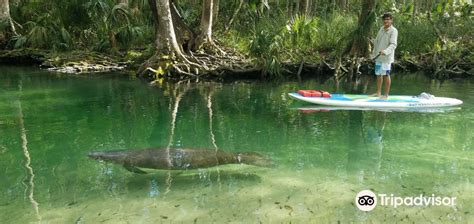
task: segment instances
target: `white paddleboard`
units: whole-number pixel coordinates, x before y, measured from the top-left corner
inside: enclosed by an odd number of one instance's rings
[[[416,96],[409,96],[397,95],[389,96],[388,99],[381,99],[377,97],[373,97],[368,95],[346,94],[332,94],[331,98],[315,97],[305,97],[297,93],[289,93],[290,97],[306,102],[316,104],[329,106],[350,107],[375,108],[431,108],[453,106],[460,105],[464,102],[460,100],[452,98],[440,97],[433,97],[429,99],[420,98]]]
[[[290,108],[305,113],[321,112],[340,111],[350,110],[369,111],[392,112],[406,112],[429,113],[446,113],[462,109],[456,106],[450,107],[433,107],[415,108],[411,107],[407,108],[378,108],[356,107],[347,107],[337,106],[311,105],[303,106],[294,108]]]

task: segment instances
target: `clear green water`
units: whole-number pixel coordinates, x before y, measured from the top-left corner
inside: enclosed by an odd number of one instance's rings
[[[209,84],[151,87],[137,80],[114,74],[93,77],[51,74],[36,69],[0,67],[0,218],[2,223],[227,223],[267,223],[408,222],[449,222],[474,223],[474,132],[474,81],[449,81],[440,83],[415,74],[394,77],[392,92],[399,94],[418,94],[423,91],[436,95],[454,97],[464,101],[461,109],[442,113],[419,113],[364,111],[339,111],[306,113],[294,109],[305,105],[289,100],[285,93],[302,88],[336,90],[332,82],[307,81],[300,86],[296,83],[270,84],[253,83]],[[90,160],[85,155],[92,150],[133,149],[152,147],[166,147],[170,141],[173,147],[206,148],[233,151],[256,151],[271,157],[279,165],[273,169],[243,165],[231,165],[191,171],[159,171],[145,175],[131,173],[119,166]],[[457,197],[456,206],[400,207],[396,208],[379,206],[370,212],[361,212],[353,205],[356,193],[364,189],[401,196],[416,196],[420,194]],[[349,84],[340,87],[341,91],[362,92],[366,81],[356,88]],[[182,98],[177,109],[174,134],[171,129],[176,100],[181,93]],[[373,81],[366,91],[373,92]]]

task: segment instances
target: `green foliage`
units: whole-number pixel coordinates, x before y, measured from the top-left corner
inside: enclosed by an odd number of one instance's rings
[[[115,38],[120,48],[127,49],[134,45],[139,45],[153,41],[153,24],[149,23],[145,17],[151,15],[148,13],[141,14],[137,9],[131,9],[130,7],[120,4],[115,4],[115,1],[97,0],[91,0],[85,5],[90,12],[90,16],[97,22],[91,25],[97,33],[93,35],[94,38],[91,44],[95,50],[102,51],[107,51],[112,47],[110,41],[111,35]],[[140,5],[140,7],[144,7],[145,2],[141,1],[134,1],[129,4],[132,5]]]
[[[0,31],[4,31],[5,30],[9,27],[10,27],[10,23],[9,21],[4,19],[5,20],[0,20]]]
[[[396,15],[394,22],[399,31],[399,44],[397,48],[403,55],[415,55],[439,52],[441,46],[439,42],[438,37],[433,26],[428,19],[428,15],[425,13],[419,13],[414,19],[412,13],[413,11],[408,10]],[[468,8],[472,9],[472,5],[463,4],[455,5],[447,1],[434,5],[431,16],[435,26],[437,26],[443,36],[447,38],[448,42],[457,43],[457,46],[467,46],[472,45],[471,38],[472,40],[472,28],[474,24],[473,20],[465,17],[464,9]],[[457,55],[455,48],[450,48],[453,55]],[[458,51],[462,49],[462,47],[458,47]]]
[[[314,47],[317,38],[318,32],[318,18],[311,18],[307,19],[306,17],[302,16],[297,16],[293,19],[289,20],[286,26],[286,29],[283,29],[282,35],[286,46],[291,46],[290,50],[291,49],[297,50],[300,49],[306,49]]]
[[[278,77],[282,64],[291,63],[296,64],[302,61],[317,62],[323,58],[342,56],[349,45],[361,30],[357,30],[358,17],[362,6],[359,1],[348,1],[346,6],[341,5],[338,1],[322,0],[312,5],[308,16],[299,16],[295,1],[290,4],[285,1],[276,1],[245,0],[228,33],[223,33],[223,29],[231,19],[240,1],[220,1],[219,17],[214,21],[214,40],[249,56],[269,74]],[[155,38],[155,30],[153,18],[147,0],[129,0],[129,6],[118,4],[116,0],[36,0],[34,1],[18,1],[10,5],[12,18],[21,26],[16,26],[19,36],[15,36],[9,44],[10,48],[35,48],[58,51],[66,50],[87,49],[97,51],[115,53],[131,50],[142,51],[146,49],[145,55],[152,55]],[[474,24],[472,17],[473,6],[462,1],[446,0],[435,0],[417,5],[417,12],[415,17],[413,1],[403,1],[379,0],[375,12],[371,16],[373,37],[381,25],[380,14],[389,10],[394,16],[394,25],[399,29],[399,38],[396,57],[411,58],[417,55],[431,55],[435,53],[447,60],[452,60],[456,57],[465,57],[465,49],[472,49],[473,41],[472,28]],[[198,33],[202,10],[202,1],[174,1],[183,21],[193,30]],[[426,14],[430,11],[432,20],[448,41],[446,45],[442,45]],[[0,28],[10,24],[0,24]],[[114,44],[117,49],[110,49]],[[372,24],[374,18],[377,22]]]
[[[317,38],[317,50],[321,52],[334,52],[332,53],[342,52],[349,43],[351,31],[355,29],[357,20],[357,17],[354,15],[346,15],[338,13],[335,13],[330,16],[324,19],[320,19],[319,28],[319,34]]]
[[[298,63],[302,60],[319,60],[319,53],[340,54],[349,41],[349,36],[356,25],[356,16],[335,13],[325,18],[297,16],[288,20],[283,14],[281,17],[263,18],[256,22],[251,32],[241,31],[240,34],[250,33],[250,36],[239,38],[240,41],[248,41],[248,47],[242,50],[247,50],[252,57],[258,58],[259,62],[270,73],[273,71],[281,72],[279,70],[272,68],[280,65],[282,61],[288,61]]]
[[[14,47],[17,48],[28,47],[42,49],[65,50],[70,49],[72,41],[71,37],[69,33],[62,25],[59,20],[58,20],[48,13],[45,13],[38,17],[36,21],[28,21],[23,25],[30,31],[22,36],[16,38],[15,40]]]
[[[266,72],[273,76],[280,76],[280,61],[278,58],[281,43],[279,39],[278,32],[272,32],[268,30],[262,30],[260,31],[255,31],[249,44],[249,49],[250,55],[257,59],[257,64],[262,66]]]
[[[22,1],[17,4],[12,5],[12,16],[18,23],[22,25],[21,29],[17,30],[21,36],[14,38],[11,47],[18,48],[30,47],[35,48],[57,50],[83,49],[84,47],[95,50],[103,51],[107,51],[111,48],[109,34],[114,34],[118,44],[121,49],[128,49],[133,46],[140,46],[146,43],[153,42],[153,34],[154,30],[149,10],[139,10],[139,8],[147,7],[147,1],[143,0],[134,0],[130,1],[130,8],[121,4],[117,5],[115,0],[76,0],[66,1],[54,0],[50,1],[41,0],[37,1]]]
[[[70,0],[66,2],[58,0],[53,0],[53,2],[62,7],[57,7],[59,10],[53,9],[51,11],[55,12],[61,21],[65,28],[69,29],[73,32],[79,32],[83,29],[87,29],[90,25],[94,23],[93,19],[89,16],[89,12],[85,6],[87,0]]]
[[[319,53],[340,54],[349,41],[349,36],[354,29],[356,22],[356,16],[335,13],[325,18],[297,16],[291,19],[287,19],[283,14],[281,17],[263,18],[256,22],[250,32],[242,31],[238,34],[244,34],[249,33],[250,35],[238,38],[239,42],[248,42],[248,47],[241,49],[248,51],[250,56],[254,57],[261,66],[271,75],[278,77],[281,72],[280,68],[283,61],[297,63],[301,62],[302,60],[309,61],[319,60]]]
[[[460,41],[453,41],[449,40],[443,45],[441,45],[439,41],[435,41],[435,45],[433,48],[433,52],[436,53],[441,60],[444,61],[449,64],[456,61],[460,59],[465,49],[461,48],[459,42]]]
[[[288,21],[276,19],[261,19],[255,26],[251,33],[248,50],[250,55],[256,58],[259,64],[263,67],[265,72],[266,72],[274,77],[279,77],[281,73],[281,62],[285,60],[296,61],[300,61],[304,59],[306,55],[314,53],[318,32],[318,18],[306,18],[302,16],[298,16]]]
[[[26,36],[16,36],[18,37],[14,37],[13,40],[15,44],[14,43],[14,48],[17,49],[21,48],[25,46],[26,46],[27,40],[28,40]]]
[[[191,2],[183,1],[178,1],[177,4],[177,8],[180,13],[181,16],[186,24],[191,27],[199,27],[200,23],[201,15],[201,10],[195,10],[197,9],[201,9],[202,7],[202,1],[199,1],[193,4]]]
[[[253,37],[249,44],[250,55],[256,57],[262,57],[267,54],[269,53],[271,47],[274,43],[274,38],[275,40],[276,33],[273,33],[267,30],[262,30],[254,33],[252,37]]]
[[[403,54],[415,54],[426,53],[430,51],[437,39],[436,34],[432,26],[428,20],[413,20],[408,17],[401,16],[396,19],[394,26],[399,30],[397,51],[399,51]]]

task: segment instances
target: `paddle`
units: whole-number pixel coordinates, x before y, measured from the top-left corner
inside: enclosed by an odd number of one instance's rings
[[[380,52],[372,59],[375,60],[382,54]]]

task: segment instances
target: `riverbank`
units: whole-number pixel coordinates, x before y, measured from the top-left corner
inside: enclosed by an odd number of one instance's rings
[[[472,33],[474,11],[472,4],[436,3],[419,5],[416,1],[412,3],[394,4],[378,3],[376,7],[367,1],[331,7],[327,4],[315,4],[314,8],[304,4],[298,6],[276,1],[268,5],[254,5],[246,2],[217,4],[212,15],[202,16],[203,10],[215,6],[184,1],[176,4],[165,13],[171,13],[173,29],[164,28],[158,33],[156,25],[165,24],[150,5],[107,2],[92,4],[79,4],[72,2],[59,11],[55,4],[44,2],[41,13],[32,14],[28,11],[42,4],[24,3],[12,5],[11,21],[0,37],[0,64],[36,65],[52,71],[71,73],[87,73],[117,71],[128,71],[150,82],[190,80],[199,81],[203,80],[256,79],[266,80],[301,79],[308,77],[334,77],[336,81],[357,80],[360,75],[373,73],[373,61],[367,59],[371,41],[383,23],[379,18],[384,12],[391,12],[394,16],[393,24],[399,31],[394,72],[411,71],[424,71],[428,77],[435,79],[465,78],[474,77],[474,45]],[[72,20],[70,14],[78,15]],[[207,20],[214,16],[212,23]]]
[[[232,66],[222,67],[217,67],[194,77],[195,80],[203,80],[222,81],[244,79],[295,79],[335,77],[339,80],[356,78],[359,74],[370,74],[373,67],[373,62],[363,58],[334,58],[318,56],[316,60],[310,61],[284,61],[279,64],[280,75],[277,77],[272,75],[250,57],[245,58],[247,65],[232,68]],[[92,73],[118,71],[124,71],[134,73],[147,57],[143,51],[130,51],[120,56],[88,51],[55,52],[33,49],[22,49],[20,50],[6,50],[0,51],[0,64],[13,65],[38,66],[43,69],[55,72],[78,74],[83,73]],[[469,78],[474,77],[474,65],[470,54],[466,53],[451,64],[445,64],[449,69],[435,75],[437,65],[432,63],[437,55],[429,54],[414,56],[406,56],[397,60],[393,67],[396,72],[417,71],[424,71],[428,77],[438,79],[461,78]],[[155,75],[146,80],[151,82],[157,79],[168,79],[176,81],[191,78],[185,77],[176,78],[171,75]],[[357,62],[358,66],[354,67]]]
[[[88,51],[54,52],[34,49],[23,49],[19,50],[6,50],[0,51],[0,63],[10,65],[35,65],[47,70],[56,72],[77,74],[82,73],[108,72],[125,70],[131,63],[124,58]]]

